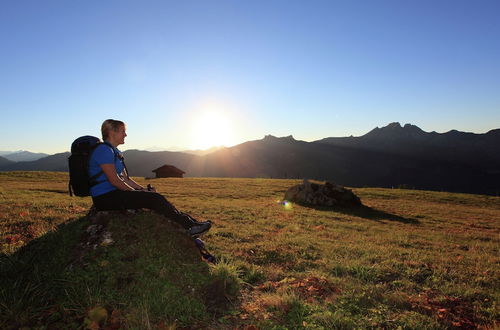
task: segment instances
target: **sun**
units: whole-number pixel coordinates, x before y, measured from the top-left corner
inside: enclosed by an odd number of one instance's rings
[[[210,110],[208,111],[202,111],[195,116],[192,127],[192,145],[197,149],[206,149],[218,146],[229,146],[233,140],[233,126],[231,120],[222,112]]]

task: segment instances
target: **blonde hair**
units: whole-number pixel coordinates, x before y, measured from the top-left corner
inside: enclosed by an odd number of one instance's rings
[[[107,139],[111,130],[116,131],[117,131],[123,126],[125,126],[125,123],[118,120],[108,119],[103,122],[103,123],[101,127],[101,131],[103,140]]]

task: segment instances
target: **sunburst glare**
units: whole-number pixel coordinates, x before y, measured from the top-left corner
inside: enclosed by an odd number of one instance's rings
[[[198,149],[207,149],[213,147],[224,146],[228,146],[232,144],[234,140],[234,123],[224,112],[210,109],[208,110],[204,110],[198,113],[193,120],[191,136],[192,136],[192,145]]]

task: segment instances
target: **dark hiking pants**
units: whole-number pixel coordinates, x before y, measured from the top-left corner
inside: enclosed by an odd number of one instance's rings
[[[176,222],[186,229],[192,227],[195,222],[191,217],[177,210],[171,203],[167,201],[165,197],[158,193],[145,191],[129,191],[116,190],[94,197],[92,197],[94,205],[98,211],[116,210],[137,209],[143,208],[150,209]]]

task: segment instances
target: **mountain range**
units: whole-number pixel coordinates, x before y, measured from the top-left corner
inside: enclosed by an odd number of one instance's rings
[[[50,155],[43,153],[35,153],[27,151],[21,150],[18,151],[0,151],[0,156],[14,162],[23,161],[33,161]]]
[[[124,155],[131,176],[152,177],[151,171],[165,164],[173,165],[186,172],[186,176],[195,177],[254,177],[277,178],[305,178],[321,180],[330,180],[342,185],[354,187],[405,187],[409,188],[498,195],[500,191],[500,129],[495,129],[483,134],[467,133],[453,130],[446,133],[426,132],[416,126],[409,124],[402,126],[398,123],[392,123],[384,127],[374,129],[361,137],[333,137],[311,142],[296,140],[293,136],[279,137],[268,135],[260,140],[250,141],[228,148],[220,148],[207,154],[195,154],[183,152],[127,150]],[[0,170],[32,170],[67,171],[67,159],[69,152],[44,157],[35,161],[16,162],[0,157]]]

